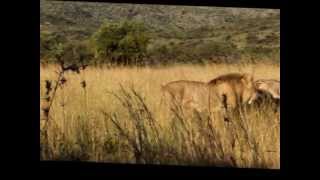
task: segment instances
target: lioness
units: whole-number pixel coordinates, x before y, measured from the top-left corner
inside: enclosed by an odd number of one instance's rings
[[[255,82],[255,86],[258,90],[270,93],[274,99],[280,99],[280,81],[272,79],[261,79],[256,81]]]
[[[161,86],[161,88],[163,95],[162,101],[165,100],[165,102],[169,102],[171,107],[173,106],[180,105],[185,109],[190,110],[190,109],[194,109],[200,112],[204,111],[208,106],[208,95],[209,93],[207,84],[205,82],[193,81],[183,80],[179,80],[177,81],[173,81]]]
[[[258,104],[256,105],[261,106],[263,104],[268,104],[274,106],[277,112],[280,107],[280,81],[271,79],[262,79],[255,81],[255,86],[257,90],[258,94],[257,98],[255,100],[255,104]]]

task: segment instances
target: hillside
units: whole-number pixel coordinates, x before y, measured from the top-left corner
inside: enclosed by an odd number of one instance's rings
[[[40,27],[42,32],[53,32],[60,33],[71,39],[83,40],[87,38],[95,32],[101,25],[105,21],[110,21],[117,22],[121,20],[134,20],[142,22],[147,26],[149,31],[153,34],[153,41],[157,46],[170,43],[179,44],[181,48],[191,48],[198,45],[212,42],[223,43],[229,42],[233,44],[240,50],[244,50],[249,47],[270,48],[268,49],[279,51],[280,43],[280,10],[260,9],[234,8],[210,7],[175,6],[155,5],[122,4],[75,2],[65,2],[40,0]]]

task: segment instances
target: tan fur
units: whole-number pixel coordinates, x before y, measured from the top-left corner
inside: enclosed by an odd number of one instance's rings
[[[233,109],[242,104],[247,103],[254,99],[256,94],[253,78],[251,75],[247,74],[233,73],[220,76],[212,80],[207,83],[195,81],[189,81],[183,80],[171,82],[167,84],[162,86],[162,90],[167,99],[170,98],[170,101],[182,105],[186,109],[195,109],[201,112],[202,111],[208,110],[211,112],[221,111],[221,109]]]
[[[280,81],[272,79],[261,79],[256,81],[255,82],[255,86],[257,90],[266,92],[267,93],[271,94],[274,99],[280,99]]]
[[[249,74],[232,73],[220,76],[210,81],[209,81],[208,85],[210,89],[210,98],[213,102],[209,104],[214,106],[209,108],[214,110],[223,106],[227,109],[234,109],[243,104],[250,103],[256,98],[257,94],[254,84],[253,76]]]
[[[180,105],[185,109],[194,109],[200,112],[205,110],[208,106],[208,89],[207,84],[203,82],[196,81],[178,80],[180,81],[176,81],[170,82],[162,86],[162,90],[163,96],[165,99],[165,101],[170,103],[170,106],[176,105]]]

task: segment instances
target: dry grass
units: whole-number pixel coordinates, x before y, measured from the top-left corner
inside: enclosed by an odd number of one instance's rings
[[[167,68],[118,68],[110,69],[89,67],[79,74],[67,72],[65,76],[67,81],[63,88],[59,89],[53,103],[49,121],[48,134],[48,144],[41,139],[41,159],[97,161],[110,162],[137,163],[172,164],[187,165],[205,165],[266,168],[280,168],[280,135],[279,114],[274,113],[268,106],[258,109],[248,108],[244,119],[235,115],[230,124],[219,121],[210,124],[206,115],[195,115],[192,120],[177,111],[176,115],[172,118],[167,117],[164,109],[158,106],[161,97],[160,85],[170,81],[183,79],[187,80],[208,81],[221,74],[233,72],[244,72],[253,73],[256,78],[271,78],[280,79],[280,67],[275,65],[255,64],[257,65],[223,65],[191,66],[183,65]],[[45,92],[45,80],[54,80],[58,76],[55,72],[56,66],[41,67],[41,97]],[[85,79],[87,87],[81,89],[81,83]]]

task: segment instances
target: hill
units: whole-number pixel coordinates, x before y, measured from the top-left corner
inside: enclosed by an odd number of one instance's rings
[[[176,44],[183,49],[189,49],[202,44],[214,43],[219,44],[231,44],[236,48],[241,51],[258,51],[258,53],[269,52],[274,52],[279,53],[280,41],[280,10],[262,9],[236,8],[210,7],[180,6],[154,5],[128,4],[104,3],[72,2],[65,2],[40,0],[40,24],[41,32],[59,33],[71,39],[83,40],[89,37],[100,27],[103,22],[108,21],[118,22],[122,20],[133,20],[143,22],[148,28],[153,37],[152,41],[154,46]]]

